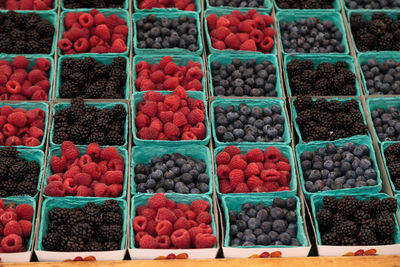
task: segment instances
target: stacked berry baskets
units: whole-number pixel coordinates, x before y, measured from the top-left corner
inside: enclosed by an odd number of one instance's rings
[[[395,212],[400,210],[400,14],[398,1],[320,0],[98,0],[8,0],[0,2],[0,262],[66,261],[169,260],[176,259],[253,258],[398,254],[400,250],[399,222]]]

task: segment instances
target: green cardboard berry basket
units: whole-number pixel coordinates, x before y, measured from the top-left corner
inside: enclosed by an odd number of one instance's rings
[[[212,54],[208,56],[208,62],[207,60],[208,68],[209,90],[211,96],[215,96],[214,94],[214,90],[212,72],[211,63],[218,60],[221,64],[226,65],[231,64],[232,60],[237,58],[241,60],[246,62],[250,59],[255,59],[257,64],[259,64],[265,60],[271,61],[272,65],[276,67],[276,79],[275,90],[277,94],[276,97],[283,97],[283,89],[281,85],[280,78],[280,70],[278,62],[276,55],[268,54],[257,53],[245,52],[243,51],[239,53],[234,53],[226,54],[228,53],[218,54]],[[250,96],[249,96],[249,97],[254,98]]]
[[[223,247],[230,247],[230,230],[229,211],[233,210],[239,212],[243,204],[247,203],[251,203],[255,205],[261,203],[265,205],[272,205],[275,197],[282,197],[278,196],[268,195],[269,196],[247,195],[236,196],[230,195],[226,195],[222,197],[222,201],[221,206],[225,224],[225,238],[223,243]],[[300,199],[296,196],[290,196],[296,199],[296,208],[295,212],[297,217],[297,224],[298,228],[297,233],[297,239],[302,246],[303,247],[307,247],[309,244],[306,235],[301,210]],[[254,246],[239,246],[235,248],[249,249],[250,248],[295,248],[296,246],[281,245],[277,245],[265,246],[256,245]],[[283,199],[289,198],[289,196],[284,196]]]
[[[279,36],[281,47],[281,51],[283,55],[292,54],[313,54],[311,53],[288,53],[284,51],[281,35],[280,26],[280,22],[284,21],[288,22],[293,21],[298,21],[301,19],[306,19],[312,17],[318,18],[321,20],[329,20],[339,29],[342,34],[342,38],[341,43],[345,47],[345,51],[342,53],[334,52],[328,54],[334,55],[338,55],[349,54],[349,47],[347,41],[347,36],[342,18],[340,12],[335,12],[329,13],[322,11],[304,11],[300,12],[286,11],[281,11],[276,14],[277,20],[277,24]],[[325,53],[316,53],[319,55]]]
[[[94,106],[101,110],[102,108],[110,109],[117,105],[118,104],[120,104],[124,106],[127,113],[126,120],[125,118],[124,128],[122,136],[125,140],[124,144],[120,146],[115,146],[118,147],[125,147],[127,146],[128,138],[129,138],[128,134],[129,108],[128,104],[127,104],[123,102],[115,102],[101,103],[89,102],[85,102],[85,106]],[[71,106],[71,104],[67,102],[61,102],[63,103],[58,103],[54,104],[52,111],[53,116],[54,116],[56,112],[60,110],[65,109]],[[55,147],[59,147],[62,145],[60,144],[56,144],[53,142],[54,132],[55,134],[54,123],[54,119],[51,123],[50,134],[50,146]],[[85,144],[88,145],[90,144]]]
[[[35,54],[27,54],[24,56],[28,59],[29,63],[27,70],[27,72],[31,71],[36,64],[36,60],[40,58],[43,58],[47,59],[50,63],[50,69],[46,72],[48,76],[48,80],[50,84],[50,88],[48,93],[48,99],[51,100],[53,92],[54,71],[55,66],[53,57],[52,57],[48,55],[38,56]],[[15,57],[7,54],[0,54],[0,60],[5,60],[11,63]],[[37,102],[34,100],[30,100],[28,101]]]
[[[348,22],[349,26],[349,30],[354,47],[357,55],[358,55],[363,52],[359,50],[354,40],[354,37],[351,28],[351,24],[350,19],[353,14],[359,13],[362,15],[362,19],[365,20],[371,20],[373,14],[377,12],[379,13],[383,13],[387,14],[390,18],[395,19],[397,19],[398,15],[400,15],[400,10],[370,10],[363,9],[359,10],[349,10],[347,13]],[[369,50],[371,51],[363,51],[366,52],[376,52],[377,54],[381,54],[386,55],[391,50],[379,51]]]
[[[213,234],[217,237],[217,242],[218,242],[217,230],[216,225],[216,219],[214,215],[213,204],[211,197],[207,195],[201,194],[194,195],[194,194],[189,195],[185,195],[172,193],[165,193],[167,200],[169,199],[177,203],[191,204],[194,200],[204,200],[210,203],[210,214],[212,218],[211,226],[213,230]],[[130,223],[129,221],[130,233],[130,249],[140,249],[135,246],[135,233],[133,229],[133,221],[136,216],[136,208],[143,205],[147,205],[147,200],[154,194],[138,194],[132,198],[131,202]],[[217,244],[213,247],[217,247]]]
[[[258,8],[244,7],[239,7],[221,6],[213,6],[211,5],[209,0],[206,0],[206,10],[217,10],[224,9],[233,11],[234,10],[238,10],[242,12],[246,12],[251,9],[255,9],[260,12],[264,12],[271,13],[273,4],[268,0],[264,0],[263,5],[264,6],[263,8],[257,7]]]
[[[181,10],[175,7],[171,8],[160,8],[144,9],[140,9],[139,6],[138,0],[133,0],[133,8],[134,12],[138,13],[139,12],[145,12],[149,13],[160,12],[191,12],[200,13],[202,10],[202,4],[200,0],[193,0],[193,4],[194,3],[196,7],[196,11],[187,11]]]
[[[55,93],[55,99],[61,99],[60,94],[60,89],[63,83],[61,76],[62,68],[62,62],[67,58],[79,59],[83,59],[89,57],[89,56],[84,56],[81,54],[78,54],[74,55],[66,55],[62,56],[58,59],[56,81],[57,81]],[[119,56],[122,57],[126,60],[126,70],[125,68],[127,78],[125,83],[124,86],[124,95],[125,95],[123,99],[129,99],[130,95],[129,83],[130,65],[129,58],[126,56]],[[109,66],[112,62],[117,56],[111,56],[108,54],[92,54],[90,57],[94,58],[97,62],[103,63]]]
[[[274,40],[274,45],[270,52],[271,53],[265,53],[258,51],[249,51],[228,49],[220,50],[213,48],[210,36],[210,32],[208,28],[207,21],[207,16],[212,14],[216,14],[219,17],[230,14],[233,10],[237,10],[242,11],[243,15],[244,14],[250,9],[241,9],[243,8],[238,9],[216,8],[210,8],[212,9],[207,9],[204,13],[204,34],[207,41],[207,45],[209,53],[212,54],[222,54],[227,55],[234,54],[238,55],[242,54],[251,53],[254,55],[261,54],[270,54],[277,55],[277,47],[276,43],[277,41],[275,37],[273,38]],[[264,15],[270,15],[270,11],[257,9],[259,14]],[[272,23],[271,27],[276,31]]]
[[[260,145],[258,144],[265,145],[283,144],[290,145],[291,141],[290,130],[288,120],[285,109],[285,102],[280,99],[268,99],[258,100],[236,99],[224,99],[218,98],[212,102],[210,113],[211,111],[212,134],[214,142],[217,147],[227,145]],[[284,141],[282,142],[245,142],[247,141],[239,142],[224,142],[220,141],[216,134],[216,128],[217,126],[215,120],[214,108],[218,105],[225,108],[228,106],[234,106],[236,110],[242,102],[243,103],[247,104],[250,108],[257,107],[263,108],[270,107],[274,105],[278,105],[281,109],[281,114],[285,119],[284,127],[284,131],[282,136]]]
[[[151,195],[153,194],[143,193],[137,192],[137,185],[135,181],[135,168],[136,164],[149,164],[152,157],[160,157],[165,154],[169,154],[178,153],[184,156],[192,156],[195,160],[199,159],[203,160],[206,165],[206,169],[205,173],[209,176],[209,191],[206,193],[202,193],[202,195],[207,195],[211,196],[213,192],[212,160],[210,151],[208,147],[204,146],[192,145],[194,146],[182,147],[177,146],[173,147],[143,146],[136,146],[132,148],[131,167],[131,195]],[[196,196],[200,194],[186,194]]]
[[[313,11],[322,12],[340,12],[341,10],[341,5],[340,1],[342,0],[333,0],[332,3],[333,8],[327,9],[287,9],[279,8],[279,7],[276,2],[276,0],[273,0],[274,7],[276,12],[286,11],[297,12],[302,12],[306,11],[315,12]]]
[[[132,18],[133,24],[133,47],[136,55],[155,55],[159,54],[168,55],[174,55],[178,54],[181,55],[200,56],[203,51],[202,37],[201,30],[201,22],[199,16],[196,12],[184,11],[179,11],[173,12],[169,11],[155,12],[141,12],[143,11],[134,13]],[[199,48],[197,51],[191,52],[190,50],[181,48],[164,48],[160,49],[148,48],[138,48],[138,43],[136,26],[136,22],[143,17],[150,15],[151,14],[155,15],[158,18],[167,18],[169,19],[178,18],[183,15],[185,15],[190,18],[195,18],[197,25],[198,34],[197,39],[197,44]]]
[[[43,246],[42,242],[48,231],[49,217],[49,211],[56,207],[63,208],[83,208],[87,202],[93,202],[98,205],[100,205],[105,201],[111,198],[86,199],[76,199],[54,198],[48,198],[43,201],[40,220],[40,225],[37,244],[37,251],[46,251]],[[128,206],[125,199],[115,199],[119,205],[121,209],[121,214],[123,219],[122,230],[121,250],[125,250],[126,239],[128,210]]]
[[[379,140],[378,135],[373,124],[372,116],[372,112],[378,108],[383,108],[386,112],[389,107],[394,106],[399,109],[400,109],[400,97],[393,97],[389,98],[368,98],[366,102],[367,102],[367,108],[368,112],[371,117],[373,129],[373,133],[377,139],[379,145],[383,142]]]
[[[136,88],[135,83],[137,76],[136,69],[136,65],[142,61],[146,62],[150,65],[155,64],[159,64],[160,60],[167,55],[166,54],[164,55],[150,55],[146,56],[142,55],[137,55],[133,57],[131,69],[132,69],[132,87],[133,93],[140,92],[142,92]],[[171,55],[172,59],[173,57],[173,62],[180,66],[184,65],[185,66],[187,65],[189,61],[197,62],[201,64],[201,68],[203,72],[203,77],[201,82],[203,86],[203,91],[201,91],[205,96],[206,94],[206,71],[203,60],[200,56],[178,55]]]
[[[25,14],[35,13],[39,15],[42,19],[46,20],[46,19],[50,21],[50,22],[54,27],[54,31],[52,44],[51,53],[49,54],[42,54],[38,53],[30,54],[22,54],[23,56],[34,55],[40,57],[46,56],[50,56],[50,57],[54,55],[57,44],[56,42],[57,36],[56,34],[57,32],[58,21],[56,12],[48,11],[37,11],[32,10],[30,11],[13,11],[20,14]],[[14,57],[21,54],[13,54],[0,53],[0,55],[4,55],[12,57]],[[0,13],[5,14],[9,11],[6,10],[0,10]]]
[[[297,117],[297,111],[295,107],[294,106],[294,98],[291,102],[292,111],[292,115],[293,115],[292,119],[296,133],[297,133],[299,140],[299,144],[308,143],[321,142],[322,140],[306,142],[302,139],[302,137],[299,126],[296,121]],[[360,110],[363,117],[363,122],[366,126],[367,124],[363,108],[361,103],[359,99],[357,98],[352,97],[344,98],[332,97],[328,99],[327,98],[328,102],[331,100],[337,100],[343,103],[343,102],[354,99],[355,100],[359,103],[359,110]],[[341,139],[336,139],[339,140],[345,140],[349,138],[343,138]],[[312,98],[313,102],[315,102],[317,98]],[[367,134],[370,138],[370,134],[367,130]],[[356,135],[356,137],[360,137],[364,135]],[[350,137],[351,138],[355,136]]]
[[[374,59],[379,63],[381,63],[389,59],[393,60],[396,62],[400,62],[400,55],[398,52],[390,51],[386,51],[384,52],[369,52],[361,53],[357,55],[357,59],[360,71],[361,77],[364,87],[365,91],[367,95],[371,95],[367,87],[367,81],[366,81],[364,73],[362,69],[362,65],[367,63],[369,59]]]
[[[103,53],[106,55],[121,56],[121,55],[125,56],[129,56],[129,52],[131,44],[131,31],[130,17],[128,11],[123,9],[96,9],[106,17],[111,16],[109,15],[115,14],[120,18],[124,19],[129,30],[125,44],[126,42],[127,51],[126,51],[122,53]],[[62,11],[59,19],[60,23],[59,34],[59,42],[62,38],[63,34],[65,31],[64,21],[66,14],[70,13],[71,12],[75,13],[82,12],[88,12],[92,9],[75,9],[72,11]],[[93,56],[99,53],[79,53],[79,55],[89,56]],[[57,47],[58,55],[63,55],[63,54],[59,47]]]
[[[312,218],[315,226],[317,239],[317,245],[322,245],[321,236],[318,223],[316,218],[317,212],[318,210],[322,209],[323,205],[323,197],[326,195],[312,195],[310,203],[311,203],[312,211]],[[381,200],[390,197],[389,195],[382,193],[370,193],[366,192],[365,194],[358,194],[350,193],[345,195],[347,195],[355,197],[358,201],[364,200],[368,200],[372,198],[377,198]],[[395,244],[399,244],[400,242],[400,234],[399,225],[397,221],[396,219],[394,238]],[[327,195],[331,196],[340,197],[337,195],[333,194],[329,194]],[[396,214],[394,214],[394,217],[396,217]]]
[[[44,150],[47,136],[47,132],[49,120],[49,104],[46,102],[31,102],[25,101],[27,102],[17,102],[19,103],[13,102],[1,102],[0,104],[0,108],[4,106],[10,106],[14,109],[18,108],[22,108],[28,110],[32,110],[38,108],[39,108],[45,112],[44,129],[43,128],[44,135],[41,141],[41,144],[37,146],[32,147],[26,146],[17,146],[17,148],[31,149],[35,149]]]
[[[207,102],[203,93],[201,92],[188,91],[187,94],[188,98],[199,99],[203,101],[205,105],[205,119],[204,124],[206,128],[206,137],[202,140],[181,140],[177,141],[163,140],[146,140],[138,138],[137,133],[138,131],[135,125],[136,112],[136,108],[143,99],[145,92],[141,92],[135,93],[131,100],[132,124],[132,128],[133,140],[136,146],[140,146],[144,145],[163,146],[174,146],[197,145],[207,145],[210,140],[210,127],[208,115],[208,111]],[[171,91],[159,91],[163,95],[171,94]]]
[[[225,196],[240,197],[258,197],[256,196],[265,197],[288,197],[295,196],[297,192],[297,186],[296,167],[294,154],[293,150],[289,145],[281,144],[270,145],[260,144],[252,144],[250,145],[236,145],[241,150],[241,154],[244,154],[249,151],[255,148],[259,148],[264,152],[266,148],[271,147],[275,147],[279,149],[283,156],[289,160],[289,164],[291,167],[291,177],[289,187],[292,190],[288,191],[265,192],[255,193],[232,193],[224,194],[220,192],[219,185],[219,179],[217,175],[217,165],[215,159],[214,162],[214,173],[215,187],[219,200]],[[226,146],[220,146],[214,149],[214,159],[218,156],[217,155],[223,151]]]
[[[356,75],[356,71],[354,59],[348,55],[343,55],[337,54],[339,55],[323,54],[319,55],[313,54],[305,55],[307,54],[287,54],[284,58],[284,64],[285,72],[284,72],[286,83],[288,96],[291,97],[293,96],[290,86],[290,81],[289,76],[287,70],[287,66],[292,60],[297,59],[302,61],[307,60],[311,60],[314,64],[314,68],[315,70],[320,63],[327,62],[333,64],[339,61],[344,61],[349,65],[349,69]],[[356,92],[355,96],[361,96],[361,91],[359,83],[356,76],[355,83]]]
[[[386,174],[387,174],[390,185],[394,194],[398,194],[399,198],[400,196],[400,190],[398,190],[396,189],[392,180],[390,174],[389,170],[387,166],[387,163],[385,155],[385,150],[392,144],[399,143],[397,142],[387,141],[380,144],[380,152],[382,156],[383,162],[383,164],[385,168]]]
[[[375,155],[375,151],[372,142],[370,138],[366,136],[359,136],[355,137],[333,141],[316,142],[307,144],[298,144],[295,149],[296,153],[296,158],[298,166],[299,172],[299,176],[302,189],[306,199],[309,200],[312,196],[317,195],[326,195],[333,194],[337,195],[354,194],[375,193],[379,193],[382,188],[382,181],[380,175],[380,173]],[[352,142],[356,145],[364,145],[368,146],[369,150],[369,157],[372,163],[372,167],[375,171],[377,175],[377,185],[373,186],[369,186],[354,188],[346,188],[334,190],[325,191],[321,191],[313,193],[309,192],[305,187],[305,179],[302,171],[300,156],[306,151],[315,151],[319,149],[317,148],[325,147],[327,144],[332,143],[339,147],[343,146],[347,142]]]
[[[128,172],[129,166],[128,161],[129,163],[128,151],[124,148],[115,146],[118,152],[122,157],[124,161],[125,166],[123,174],[124,176],[123,189],[122,193],[120,197],[112,198],[115,199],[125,199],[127,194],[128,188],[128,183],[129,177]],[[43,194],[44,198],[56,198],[58,197],[47,196],[44,190],[47,186],[48,182],[47,183],[49,177],[54,174],[51,169],[50,159],[54,156],[61,157],[61,147],[51,147],[49,151],[48,158],[49,159],[46,164],[45,171],[45,176],[43,184]],[[63,199],[99,199],[99,197],[89,197],[67,196],[63,197]],[[86,154],[86,150],[88,146],[77,146],[80,154],[79,157],[80,157]],[[102,146],[99,148],[103,149],[110,146]]]
[[[64,0],[59,1],[61,2],[60,4],[62,12],[63,11],[67,11],[72,12],[76,11],[76,9],[66,8],[64,4]],[[117,9],[117,10],[119,9],[128,10],[129,6],[129,2],[128,0],[124,0],[123,7],[121,8],[101,8],[104,9]]]

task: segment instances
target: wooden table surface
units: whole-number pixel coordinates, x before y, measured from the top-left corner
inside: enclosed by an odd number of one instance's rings
[[[202,267],[214,265],[212,267],[230,267],[235,266],[242,267],[246,266],[257,267],[280,266],[302,267],[319,266],[333,266],[337,267],[352,266],[357,266],[368,267],[366,266],[383,267],[389,266],[392,267],[400,267],[400,255],[398,256],[366,256],[318,257],[294,258],[286,258],[250,259],[224,259],[202,260],[160,260],[156,262],[154,261],[126,261],[100,262],[62,262],[42,263],[36,262],[16,264],[17,263],[0,263],[0,266],[20,267],[34,267],[38,266],[49,267],[72,267],[76,266],[95,267],[104,267],[108,266],[117,267],[126,267],[130,266],[139,267],[154,267],[155,264],[158,267]]]

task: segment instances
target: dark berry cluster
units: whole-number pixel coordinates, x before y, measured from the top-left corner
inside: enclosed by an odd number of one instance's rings
[[[14,147],[6,147],[4,148],[0,148],[0,197],[19,196],[25,195],[29,195],[33,197],[37,193],[38,179],[39,181],[40,165],[35,161],[29,161],[25,159],[18,156],[18,150]]]
[[[342,32],[334,25],[332,21],[326,20],[321,20],[318,18],[310,17],[306,19],[301,19],[298,21],[281,21],[280,23],[281,37],[284,51],[287,53],[333,53],[331,52],[341,53],[345,52],[345,46],[341,43],[343,36]]]
[[[127,77],[126,68],[126,59],[122,57],[115,58],[109,66],[105,64],[97,61],[91,57],[81,58],[83,59],[65,58],[61,64],[61,72],[62,84],[59,93],[61,98],[72,98],[80,96],[84,98],[120,99],[125,97],[124,92]]]
[[[390,176],[396,190],[400,190],[400,143],[394,143],[396,144],[392,144],[384,151],[387,166]]]
[[[364,123],[363,116],[359,108],[359,102],[355,99],[344,101],[343,103],[337,100],[328,100],[321,98],[314,101],[308,96],[298,96],[294,101],[294,106],[297,112],[297,116],[296,121],[299,127],[303,141],[307,142],[321,140],[334,140],[359,135],[363,135],[367,134],[367,127]]]
[[[358,50],[362,52],[367,51],[380,51],[393,50],[397,51],[400,50],[400,23],[399,18],[393,19],[384,13],[373,13],[371,20],[363,19],[361,13],[356,13],[351,15],[350,20],[350,24],[355,43]]]
[[[13,54],[50,54],[52,47],[55,29],[53,24],[49,20],[41,18],[39,14],[35,13],[31,13],[23,14],[12,11],[8,11],[7,13],[0,13],[0,53]]]
[[[334,1],[330,0],[299,0],[295,1],[291,0],[276,0],[276,3],[279,8],[284,9],[332,9],[333,7],[332,2]]]
[[[382,0],[344,0],[345,5],[350,9],[399,9],[400,7],[400,2],[398,1],[388,0],[390,1]]]
[[[273,97],[277,97],[277,91],[274,89],[277,81],[276,68],[271,62],[267,60],[257,63],[255,59],[250,59],[246,61],[242,61],[241,59],[235,58],[229,64],[225,65],[222,64],[218,61],[211,62],[211,67],[212,81],[214,88],[214,96],[258,96],[262,97],[266,96]]]
[[[386,60],[380,63],[378,63],[376,59],[372,58],[365,63],[361,65],[361,69],[362,69],[368,91],[371,95],[375,94],[379,94],[400,95],[400,62],[395,61],[391,59]]]
[[[209,0],[209,4],[212,6],[221,7],[225,7],[246,8],[265,8],[264,3],[265,0],[232,0],[234,1],[228,0]]]
[[[356,87],[355,89],[356,78],[355,74],[350,70],[347,62],[341,61],[334,63],[322,62],[315,68],[314,63],[310,60],[302,60],[294,59],[287,64],[287,71],[289,78],[290,88],[293,95],[331,96],[334,95],[356,95]]]
[[[87,145],[91,143],[96,143],[100,145],[123,145],[125,141],[123,135],[127,113],[126,109],[122,104],[117,104],[111,109],[104,108],[100,109],[94,106],[86,106],[82,98],[78,97],[71,100],[71,105],[67,108],[56,111],[54,115],[54,135],[52,141],[56,144],[60,144],[65,141],[71,141],[78,145]]]
[[[125,1],[123,0],[78,0],[63,0],[65,8],[73,9],[80,8],[122,8]]]
[[[400,112],[397,107],[391,106],[386,110],[382,108],[378,108],[372,111],[371,116],[372,114],[373,123],[379,139],[381,141],[400,141]]]
[[[116,200],[105,200],[102,205],[91,202],[86,203],[83,208],[61,208],[57,207],[52,209],[48,212],[48,216],[49,220],[48,225],[47,232],[42,241],[43,248],[47,251],[61,251],[70,252],[93,251],[101,251],[120,250],[123,232],[122,228],[123,222],[122,211]]]
[[[256,245],[263,246],[267,246],[276,245],[301,246],[301,245],[297,238],[297,232],[298,230],[296,209],[297,201],[293,198],[281,199],[283,198],[274,198],[272,205],[266,206],[262,203],[255,204],[251,203],[244,203],[239,211],[231,210],[229,212],[229,218],[230,226],[229,230],[230,238],[230,246],[234,247],[241,246],[252,246]]]
[[[242,103],[236,108],[233,106],[228,106],[224,108],[218,105],[214,107],[215,118],[216,134],[219,141],[224,142],[284,142],[283,138],[285,118],[282,114],[281,106],[273,105],[270,107],[261,108],[257,106],[251,108],[244,103]]]
[[[137,185],[137,192],[144,193],[169,193],[194,194],[207,193],[209,190],[209,180],[210,178],[207,173],[207,167],[205,163],[201,158],[196,160],[191,156],[184,156],[178,153],[171,154],[165,154],[161,157],[153,157],[148,164],[142,164],[140,163],[135,166],[135,181]]]
[[[369,186],[373,186],[377,185],[377,174],[373,167],[373,163],[369,157],[370,149],[365,145],[356,145],[351,142],[346,142],[343,146],[337,147],[331,142],[324,147],[320,147],[315,151],[306,151],[302,153],[300,157],[302,170],[305,181],[305,186],[306,190],[312,193],[320,191],[325,191]]]
[[[393,198],[385,198],[381,200],[377,198],[372,198],[365,200],[358,200],[354,197],[345,195],[341,199],[331,196],[325,196],[323,199],[323,207],[317,211],[316,216],[320,233],[322,245],[340,246],[373,245],[387,245],[394,244],[395,222],[394,214],[397,209],[397,201]]]
[[[198,32],[196,19],[182,14],[179,18],[168,19],[167,17],[159,18],[154,14],[150,14],[141,18],[136,22],[136,26],[138,46],[139,49],[143,49],[150,48],[154,49],[171,48],[178,48],[187,49],[193,52],[199,50],[198,41]]]

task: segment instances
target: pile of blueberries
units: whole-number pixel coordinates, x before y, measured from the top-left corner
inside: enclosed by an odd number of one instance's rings
[[[378,63],[376,59],[371,58],[365,63],[361,65],[362,70],[366,81],[366,86],[370,94],[377,94],[382,95],[391,94],[395,95],[400,94],[400,63],[395,61],[391,59],[386,60],[382,62]]]
[[[346,142],[343,146],[339,147],[332,143],[328,143],[325,147],[321,147],[314,151],[306,151],[302,153],[300,157],[301,163],[301,167],[305,181],[305,187],[307,191],[312,193],[320,191],[325,191],[359,187],[372,186],[377,185],[377,174],[373,167],[373,163],[369,156],[370,151],[367,145],[356,145],[351,142]]]
[[[374,126],[380,141],[400,141],[400,110],[394,106],[390,106],[387,110],[380,108],[373,110],[371,114],[373,121]]]
[[[289,198],[285,199],[279,198],[274,198],[272,205],[266,206],[262,203],[255,204],[251,203],[247,203],[243,204],[240,211],[230,210],[229,215],[230,229],[229,227],[230,241],[230,246],[234,247],[243,246],[250,246],[259,245],[263,246],[276,245],[301,246],[300,242],[297,239],[297,230],[298,232],[296,209],[297,202],[295,198]]]
[[[141,18],[136,22],[136,26],[138,45],[137,45],[139,49],[143,49],[150,48],[154,49],[171,48],[178,48],[187,49],[193,52],[199,50],[198,41],[198,32],[196,19],[185,15],[182,15],[178,18],[169,19],[165,17],[159,18],[153,14]]]
[[[400,1],[392,0],[344,0],[346,6],[350,9],[399,9],[400,7]]]
[[[329,53],[334,52],[343,53],[345,50],[345,46],[341,42],[343,38],[342,32],[329,20],[321,20],[312,16],[306,19],[301,19],[298,21],[280,21],[281,38],[284,51],[288,53]]]
[[[160,157],[153,157],[148,164],[137,164],[134,169],[135,173],[135,181],[137,185],[137,193],[170,193],[193,194],[208,193],[209,189],[209,180],[210,178],[206,172],[207,168],[205,162],[201,159],[195,159],[191,156],[184,156],[178,153],[171,154],[165,154]]]
[[[264,0],[217,0],[209,0],[209,3],[211,6],[224,7],[246,8],[265,8],[264,4]]]
[[[257,106],[251,108],[243,102],[236,108],[231,105],[225,108],[219,105],[214,107],[215,118],[216,134],[219,141],[224,142],[284,142],[283,138],[285,118],[282,114],[281,106],[273,105],[269,107],[262,108]]]
[[[264,60],[258,64],[255,59],[250,59],[246,61],[242,61],[241,59],[235,58],[229,64],[225,65],[222,64],[218,61],[211,62],[211,67],[212,81],[214,89],[214,96],[241,96],[276,97],[277,93],[275,87],[277,81],[276,68],[269,60]]]

